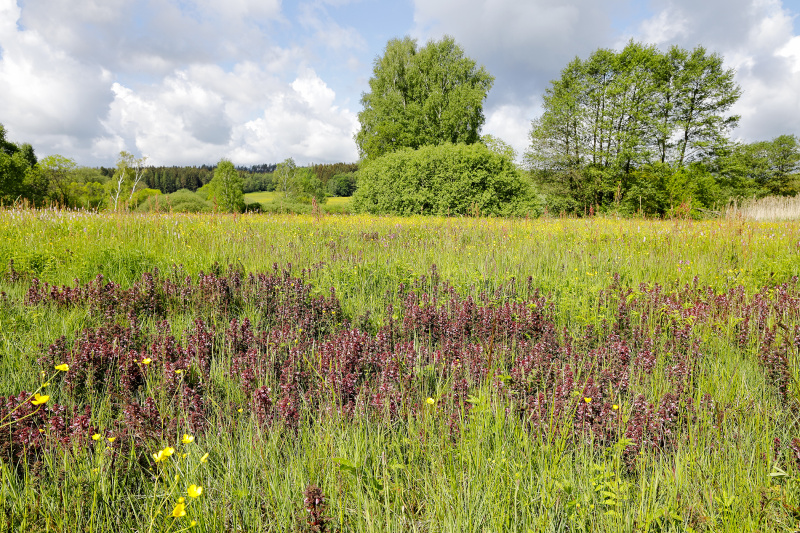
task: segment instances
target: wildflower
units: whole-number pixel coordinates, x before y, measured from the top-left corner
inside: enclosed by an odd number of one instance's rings
[[[102,437],[99,433],[94,433],[91,438],[95,441],[99,441]]]
[[[242,407],[241,409],[240,407],[237,411],[237,412],[242,413],[243,411]]]
[[[163,451],[166,456],[168,457],[174,454],[175,450],[174,448],[170,447],[165,447]]]
[[[58,365],[57,365],[54,367],[55,369],[60,371],[67,372],[69,369],[69,365],[65,363],[63,363]]]
[[[427,404],[429,405],[433,405],[435,404],[435,400],[431,397],[428,397],[426,401]]]
[[[589,403],[591,403],[592,399],[593,398],[588,397],[584,397],[584,401],[588,404]]]
[[[193,484],[188,487],[187,492],[190,497],[195,498],[199,497],[202,493],[203,490],[202,486],[198,486]]]
[[[192,520],[189,527],[195,527],[193,526],[197,525],[197,521],[196,520]]]
[[[109,437],[108,440],[111,443],[115,442],[113,441],[118,437]]]
[[[39,431],[38,429],[39,433],[43,433],[46,431],[43,429],[39,429]]]
[[[152,361],[152,359],[150,358],[146,358],[142,359],[141,363],[145,365],[149,365]]]
[[[31,401],[32,405],[41,405],[45,403],[49,400],[49,396],[45,395],[41,395],[38,393],[36,393]]]
[[[203,455],[200,460],[201,463],[206,463],[209,456],[209,453],[207,453]]]
[[[619,409],[619,405],[615,404],[612,406],[613,410],[617,410]]]
[[[42,386],[43,388],[48,387],[50,383],[49,382],[45,382]]]
[[[187,434],[184,434],[181,440],[182,443],[184,444],[188,444],[193,442],[194,440],[194,436],[191,436]]]
[[[178,374],[182,374],[183,372],[183,370],[181,369],[175,370],[175,373]]]
[[[178,517],[182,517],[186,515],[185,507],[185,503],[177,503],[174,508],[172,512],[172,516],[177,518]]]

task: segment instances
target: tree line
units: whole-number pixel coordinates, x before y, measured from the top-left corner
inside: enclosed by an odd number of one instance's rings
[[[360,129],[354,136],[361,161],[297,167],[291,157],[280,163],[236,167],[228,161],[196,167],[147,166],[146,159],[122,151],[114,168],[85,169],[57,154],[38,161],[31,145],[11,143],[0,125],[0,200],[5,204],[25,200],[36,206],[49,201],[70,207],[113,208],[136,206],[159,194],[177,194],[196,203],[187,193],[200,194],[198,202],[219,201],[234,210],[247,207],[222,190],[234,185],[240,192],[278,191],[286,202],[324,202],[328,196],[355,196],[353,204],[359,210],[376,213],[535,215],[545,212],[582,215],[599,212],[664,216],[680,212],[695,215],[711,213],[736,198],[800,193],[800,142],[793,132],[746,144],[731,138],[740,118],[730,112],[743,92],[721,56],[699,46],[691,50],[673,46],[666,50],[631,41],[620,50],[599,49],[584,59],[575,57],[549,85],[543,96],[543,114],[531,122],[530,143],[519,165],[515,151],[500,138],[479,133],[485,122],[483,104],[495,79],[450,37],[420,45],[415,39],[391,39],[374,63],[368,91],[361,96]]]

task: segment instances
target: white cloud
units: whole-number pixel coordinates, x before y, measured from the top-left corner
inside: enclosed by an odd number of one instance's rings
[[[99,66],[81,62],[50,44],[43,34],[34,29],[20,30],[15,26],[21,12],[13,1],[3,0],[0,4],[0,43],[2,50],[0,58],[0,118],[11,133],[11,139],[33,143],[35,148],[42,139],[60,139],[60,145],[80,144],[80,139],[86,139],[102,131],[97,117],[103,115],[113,96],[109,89],[111,73]],[[76,136],[73,143],[68,142],[65,136]]]
[[[334,106],[335,94],[312,70],[304,69],[291,84],[286,84],[251,64],[245,64],[225,73],[217,66],[196,67],[168,77],[159,84],[136,91],[118,84],[114,85],[115,98],[109,118],[105,123],[109,132],[106,145],[117,135],[129,151],[145,154],[153,164],[190,164],[213,163],[222,157],[227,157],[237,164],[276,162],[292,156],[300,164],[312,162],[328,162],[357,159],[353,135],[357,123],[354,114]]]
[[[498,137],[509,144],[516,150],[518,162],[521,162],[521,158],[530,145],[529,134],[531,127],[531,118],[540,111],[534,106],[521,106],[508,104],[497,106],[488,113],[486,122],[483,130],[483,134],[490,134]]]
[[[687,34],[688,18],[680,11],[673,8],[668,8],[658,13],[655,17],[645,20],[641,23],[640,30],[641,40],[646,43],[660,45],[672,41],[677,37],[683,36]]]

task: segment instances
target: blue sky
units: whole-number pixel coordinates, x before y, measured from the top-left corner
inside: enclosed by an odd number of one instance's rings
[[[497,78],[485,104],[486,123],[483,131],[505,139],[521,153],[526,149],[530,121],[540,113],[541,94],[568,61],[601,47],[620,48],[630,39],[665,47],[675,44],[688,48],[700,45],[722,54],[745,92],[734,110],[743,117],[733,137],[745,141],[768,139],[785,133],[800,135],[800,5],[797,0],[605,0],[490,0],[415,0],[392,2],[373,0],[0,0],[0,119],[13,141],[33,143],[39,157],[59,152],[85,165],[112,165],[121,149],[147,157],[152,164],[178,165],[214,163],[224,156],[241,165],[280,161],[292,156],[298,164],[357,160],[354,138],[362,91],[367,90],[373,62],[389,39],[409,35],[423,42],[451,34],[469,54]]]

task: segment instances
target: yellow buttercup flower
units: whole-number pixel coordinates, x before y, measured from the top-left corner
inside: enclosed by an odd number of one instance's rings
[[[57,365],[54,367],[55,369],[60,371],[67,372],[69,369],[69,365],[65,363],[63,363],[58,365]]]
[[[209,456],[209,453],[207,453],[203,455],[200,460],[201,463],[206,463]]]
[[[173,447],[167,447],[162,450],[167,457],[168,457],[174,454],[175,450]]]
[[[431,397],[429,397],[428,399],[427,397],[426,403],[429,405],[433,405],[435,404],[435,400]]]
[[[45,395],[40,395],[39,393],[35,393],[34,398],[30,402],[34,405],[41,405],[45,403],[49,400],[49,396]]]
[[[172,516],[178,518],[176,517],[181,517],[186,515],[185,507],[185,503],[180,503],[176,504],[172,512]]]
[[[145,358],[140,362],[145,365],[149,365],[152,361],[152,359],[150,358]]]
[[[95,441],[99,441],[102,437],[99,433],[94,433],[91,438]]]
[[[182,443],[184,444],[188,444],[193,442],[194,440],[194,436],[191,436],[187,434],[184,434],[181,440]]]
[[[109,437],[108,440],[109,442],[113,443],[114,441],[117,437]]]
[[[592,402],[592,398],[588,397],[585,397],[584,400],[587,404]]]
[[[619,408],[620,407],[616,404],[615,404],[612,406],[613,410],[618,410]]]
[[[195,498],[199,497],[202,493],[203,490],[202,486],[198,486],[193,484],[188,487],[187,492],[190,497]]]

